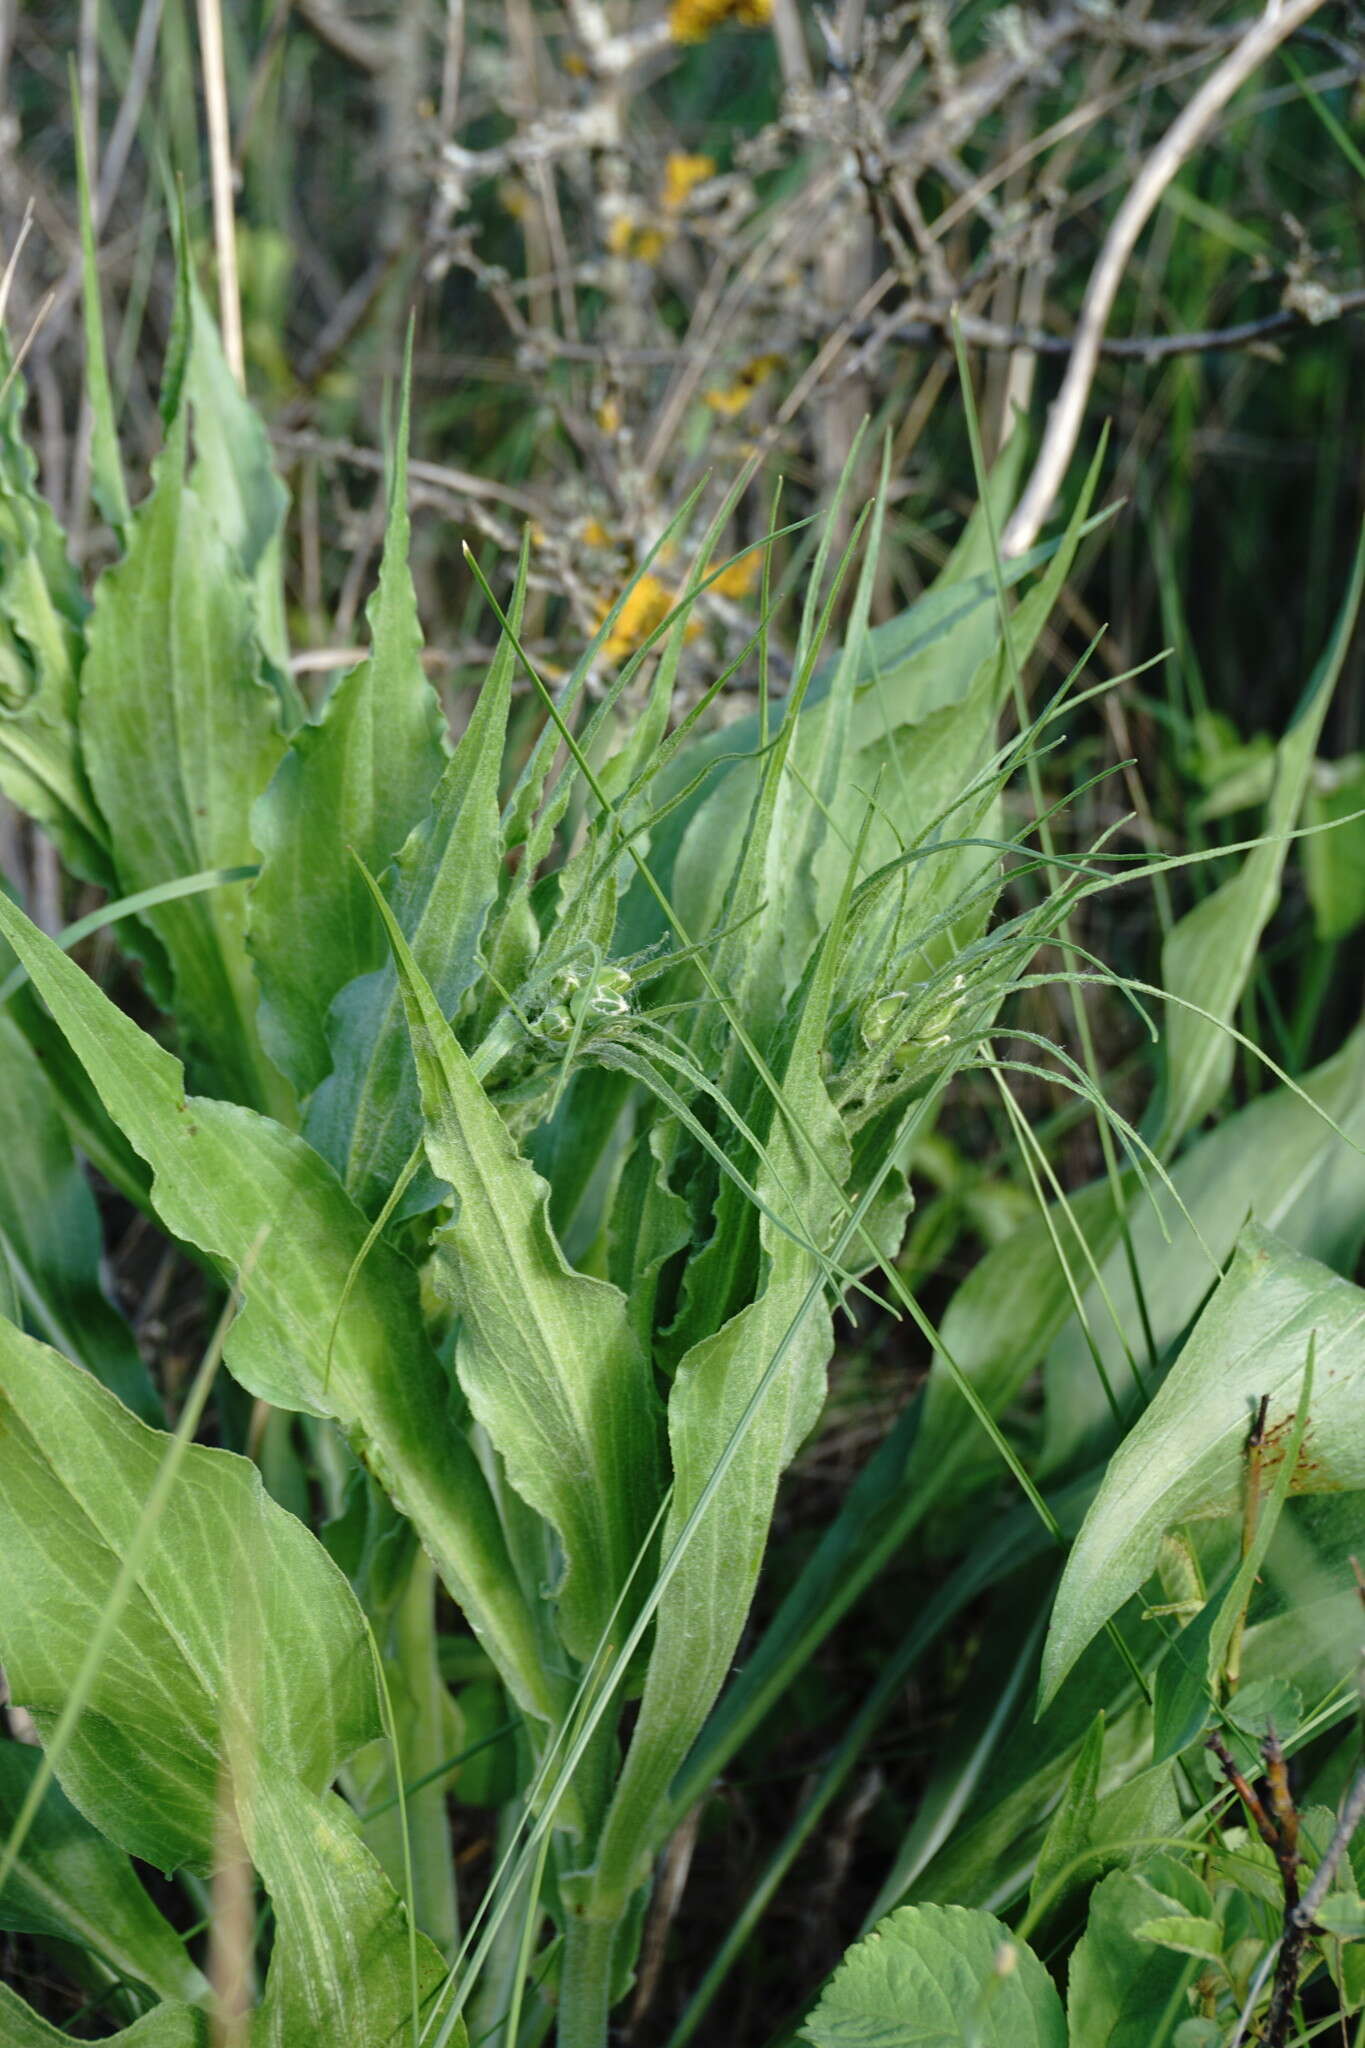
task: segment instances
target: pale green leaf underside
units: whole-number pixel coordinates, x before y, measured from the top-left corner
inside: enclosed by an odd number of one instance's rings
[[[158,1531],[58,1769],[67,1795],[111,1841],[163,1869],[212,1864],[223,1750],[222,1719],[229,1711],[246,1717],[263,1752],[320,1791],[343,1759],[377,1730],[378,1715],[361,1614],[344,1577],[304,1526],[268,1498],[253,1464],[222,1451],[190,1448]],[[0,1651],[14,1698],[48,1729],[71,1693],[90,1639],[132,1538],[169,1440],[138,1421],[85,1371],[6,1324],[0,1324],[0,1412],[6,1481],[0,1501],[0,1543],[7,1565],[0,1587]]]
[[[154,489],[135,517],[127,553],[97,584],[81,691],[81,735],[91,779],[114,844],[120,887],[127,893],[205,869],[251,863],[255,854],[248,823],[252,803],[267,781],[282,748],[277,697],[261,678],[250,593],[209,515],[185,477],[186,420],[182,411],[156,464]],[[256,992],[245,948],[245,906],[239,892],[225,890],[162,905],[146,916],[172,963],[175,1010],[189,1043],[237,1100],[269,1104],[285,1099],[279,1080],[264,1063],[255,1028]]]

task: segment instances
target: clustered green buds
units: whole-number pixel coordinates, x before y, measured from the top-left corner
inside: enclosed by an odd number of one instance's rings
[[[551,979],[552,999],[538,1017],[536,1028],[539,1034],[558,1043],[567,1042],[574,1033],[629,1014],[631,1007],[628,994],[633,978],[627,969],[611,963],[584,970],[560,968]]]
[[[950,1026],[965,1002],[965,975],[959,971],[945,988],[929,981],[911,984],[908,988],[890,991],[872,999],[864,1009],[860,1028],[864,1046],[871,1051],[888,1048],[897,1066],[910,1067],[926,1052],[946,1045],[951,1037]]]

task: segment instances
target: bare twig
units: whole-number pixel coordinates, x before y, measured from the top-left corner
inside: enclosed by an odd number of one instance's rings
[[[332,5],[330,0],[294,0],[295,10],[317,37],[358,69],[377,74],[385,70],[390,60],[389,38],[386,34],[372,30],[352,21],[343,8]]]
[[[408,463],[409,478],[461,499],[495,499],[527,517],[537,517],[544,509],[528,494],[490,478],[416,458]],[[270,435],[276,446],[288,451],[340,462],[382,476],[386,468],[383,454],[345,441],[332,439],[309,432],[277,430]]]
[[[1310,321],[1298,306],[1282,306],[1272,314],[1218,328],[1180,333],[1107,338],[1100,343],[1101,356],[1152,364],[1183,355],[1231,351],[1308,333],[1338,318],[1365,311],[1365,286],[1330,293],[1325,318]],[[1076,346],[1076,338],[1059,335],[1025,324],[1009,326],[963,314],[960,322],[964,340],[973,347],[1010,351],[1022,347],[1044,356],[1068,356]],[[912,314],[894,315],[871,337],[878,345],[889,342],[918,347],[950,336],[950,312],[918,306]]]
[[[1107,235],[1086,287],[1072,356],[1050,415],[1039,455],[1020,502],[1001,536],[1002,551],[1009,557],[1025,552],[1033,543],[1058,494],[1077,443],[1105,329],[1122,278],[1142,230],[1167,186],[1222,108],[1271,53],[1318,10],[1324,0],[1269,0],[1268,6],[1200,88],[1143,163]]]

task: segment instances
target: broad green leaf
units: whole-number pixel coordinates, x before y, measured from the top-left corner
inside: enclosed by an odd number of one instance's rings
[[[224,1716],[243,1716],[263,1754],[320,1792],[343,1759],[378,1729],[378,1712],[362,1617],[344,1577],[306,1528],[268,1498],[253,1464],[223,1451],[190,1448],[147,1558],[57,1770],[67,1796],[112,1842],[161,1868],[211,1868],[222,1788]],[[0,1591],[0,1651],[14,1700],[30,1710],[41,1733],[51,1728],[69,1694],[168,1442],[134,1417],[80,1368],[7,1325],[0,1325],[0,1416],[6,1444],[0,1539],[7,1565]]]
[[[1365,811],[1365,754],[1357,754],[1339,762],[1316,764],[1313,782],[1303,812],[1306,827],[1332,826],[1330,830],[1315,830],[1302,846],[1305,879],[1317,936],[1326,943],[1348,937],[1365,919],[1365,816],[1356,815]]]
[[[283,745],[275,693],[262,679],[248,587],[185,473],[187,417],[183,406],[154,468],[154,489],[135,517],[125,558],[103,574],[97,587],[81,687],[81,735],[93,786],[110,829],[120,886],[127,893],[208,868],[251,864],[255,854],[248,823],[251,804],[268,779]],[[174,983],[173,1006],[189,1046],[231,1096],[266,1106],[284,1103],[286,1092],[260,1050],[255,1024],[255,987],[244,943],[246,909],[242,891],[222,889],[150,910],[146,920],[167,951]]]
[[[576,1657],[591,1657],[621,1595],[660,1499],[660,1420],[646,1360],[636,1341],[621,1291],[568,1268],[545,1215],[546,1187],[516,1147],[446,1021],[391,912],[384,908],[418,1069],[428,1164],[454,1190],[455,1214],[432,1238],[437,1282],[461,1318],[455,1363],[473,1413],[500,1454],[513,1488],[553,1525],[564,1548],[564,1574],[558,1590],[562,1636]]]
[[[1262,934],[1277,902],[1289,840],[1310,786],[1316,743],[1353,635],[1365,580],[1365,537],[1362,533],[1347,592],[1329,640],[1291,724],[1279,746],[1276,777],[1265,820],[1265,841],[1247,855],[1237,874],[1205,898],[1170,931],[1162,951],[1162,980],[1167,991],[1199,1006],[1206,1016],[1172,1004],[1167,1019],[1168,1068],[1155,1146],[1165,1153],[1218,1103],[1233,1069],[1234,1043],[1222,1025],[1231,1020],[1253,964]]]
[[[44,1067],[20,1029],[7,1017],[0,1014],[0,1237],[27,1325],[75,1361],[86,1365],[146,1421],[160,1420],[160,1402],[128,1326],[106,1298],[100,1286],[101,1230],[93,1195],[73,1155]]]
[[[1232,1263],[1155,1398],[1119,1448],[1069,1556],[1057,1597],[1044,1656],[1041,1698],[1049,1701],[1084,1646],[1154,1569],[1164,1532],[1189,1520],[1239,1512],[1245,1487],[1245,1443],[1250,1423],[1263,1394],[1269,1401],[1264,1473],[1269,1481],[1293,1423],[1311,1340],[1315,1346],[1314,1392],[1307,1433],[1290,1486],[1295,1494],[1365,1488],[1365,1293],[1251,1223],[1243,1233]]]
[[[1182,1984],[1193,1980],[1195,1969],[1178,1955],[1144,1940],[1137,1930],[1152,1919],[1179,1913],[1179,1904],[1138,1874],[1118,1871],[1105,1878],[1092,1894],[1086,1931],[1072,1955],[1068,1981],[1069,2048],[1151,2048],[1160,2024],[1171,2012],[1183,2017]]]
[[[496,899],[502,856],[498,792],[515,655],[505,637],[497,652],[466,728],[437,786],[427,815],[403,845],[383,883],[389,905],[445,1016],[452,1016],[479,974],[479,948],[490,907]],[[387,953],[381,967],[342,990],[328,1023],[333,1070],[310,1103],[305,1126],[311,1142],[332,1162],[352,1196],[368,1214],[377,1214],[420,1135],[421,1115],[416,1075],[394,963]],[[514,628],[519,624],[524,583],[520,580],[509,612]]]
[[[276,472],[263,416],[242,391],[229,368],[213,317],[197,286],[190,279],[189,300],[191,335],[184,391],[195,411],[195,487],[254,591],[257,631],[267,654],[284,679],[287,675],[288,649],[280,542],[289,498]],[[288,681],[286,694],[292,706],[295,686]]]
[[[103,884],[113,880],[106,831],[89,784],[79,743],[77,682],[83,651],[84,600],[58,524],[36,486],[36,464],[22,433],[26,392],[22,379],[15,377],[0,405],[0,786],[14,804],[45,827],[73,871]]]
[[[1041,1961],[991,1914],[961,1906],[901,1907],[848,1952],[802,2030],[802,2038],[817,2048],[1067,2048],[1067,2031],[1061,2001]]]
[[[209,2048],[209,2022],[207,2012],[181,2005],[161,2005],[112,2037],[106,2037],[105,2048]],[[0,1982],[0,2043],[3,2048],[68,2048],[72,2037],[39,2018],[13,1991]]]
[[[125,1854],[111,1845],[86,1822],[55,1782],[48,1786],[14,1868],[0,1896],[0,1926],[76,1943],[117,1974],[140,1983],[167,2001],[197,2002],[208,1990],[204,1978],[189,1958],[180,1937],[155,1907]],[[28,1792],[42,1755],[36,1747],[15,1741],[0,1741],[0,1836],[7,1834]]]
[[[251,2022],[251,2048],[337,2048],[342,2042],[378,2048],[407,2048],[413,2039],[413,1990],[419,2015],[446,1974],[440,1955],[425,1936],[417,1936],[414,1987],[406,1912],[397,1894],[357,1835],[347,1809],[333,1794],[317,1799],[271,1759],[261,1757],[252,1744],[234,1745],[235,1778],[250,1782],[242,1813],[244,1843],[271,1896],[276,1930],[264,1997]]]
[[[1043,1466],[1049,1472],[1073,1469],[1113,1422],[1089,1347],[1079,1328],[1064,1328],[1074,1313],[1072,1294],[1053,1246],[1054,1229],[1082,1296],[1094,1341],[1121,1401],[1134,1395],[1123,1339],[1145,1364],[1141,1322],[1125,1255],[1117,1246],[1118,1225],[1111,1185],[1103,1180],[1069,1197],[1067,1206],[1030,1219],[988,1252],[954,1294],[940,1326],[944,1346],[996,1416],[1004,1412],[1045,1355],[1047,1408]],[[1310,1103],[1284,1088],[1260,1098],[1194,1143],[1172,1170],[1171,1182],[1214,1256],[1226,1260],[1248,1212],[1315,1256],[1337,1263],[1351,1260],[1365,1223],[1365,1162],[1332,1131],[1329,1119],[1365,1143],[1365,1029],[1300,1084]],[[1175,1341],[1198,1309],[1213,1278],[1206,1252],[1168,1191],[1151,1178],[1156,1211],[1129,1171],[1121,1179],[1149,1316],[1160,1348]],[[968,1426],[965,1406],[945,1365],[936,1359],[924,1400],[924,1424],[910,1483],[919,1489],[957,1494],[994,1461],[996,1453]],[[1093,1282],[1077,1229],[1099,1268],[1122,1331],[1116,1330]]]
[[[366,1222],[325,1163],[302,1139],[238,1105],[185,1096],[181,1065],[116,1009],[66,954],[0,897],[0,931],[20,957],[115,1122],[154,1171],[153,1200],[165,1227],[234,1271],[254,1257],[250,1295],[228,1338],[227,1362],[244,1386],[273,1405],[335,1418],[417,1528],[447,1583],[523,1704],[548,1718],[554,1680],[542,1669],[533,1628],[513,1574],[488,1484],[451,1411],[451,1388],[425,1336],[414,1269],[382,1240],[373,1246],[354,1283],[328,1364],[329,1339],[351,1270],[366,1238]]]
[[[67,1792],[112,1840],[166,1869],[184,1863],[208,1871],[223,1860],[227,1801],[273,1902],[276,1932],[265,1999],[250,2028],[254,2048],[328,2048],[341,2039],[387,2044],[409,2035],[414,2008],[444,1976],[440,1957],[424,1939],[411,1944],[401,1903],[328,1786],[341,1762],[380,1727],[365,1621],[344,1576],[302,1524],[269,1499],[252,1464],[220,1451],[189,1447],[78,1720],[56,1765]],[[8,1444],[0,1528],[10,1573],[0,1597],[0,1647],[13,1692],[46,1732],[75,1684],[91,1632],[127,1554],[163,1458],[166,1439],[137,1422],[86,1374],[15,1331],[0,1327],[0,1414]],[[19,1873],[21,1898],[35,1860],[45,1876],[56,1859],[41,1813]],[[181,1952],[174,1989],[203,1989]],[[89,1874],[110,1885],[108,1844],[101,1871],[83,1840]]]
[[[250,946],[263,992],[261,1031],[268,1050],[302,1097],[311,1094],[331,1068],[326,1025],[331,1000],[351,981],[382,966],[385,956],[382,924],[353,853],[378,874],[426,814],[445,761],[440,704],[421,667],[422,639],[410,571],[406,465],[407,411],[406,394],[396,447],[384,549],[378,586],[369,608],[371,656],[334,686],[317,720],[299,728],[253,815],[253,829],[263,856],[250,901]]]
[[[1365,1028],[1359,1028],[1333,1057],[1299,1080],[1307,1101],[1285,1086],[1259,1097],[1192,1144],[1170,1174],[1174,1189],[1203,1239],[1203,1246],[1167,1188],[1152,1176],[1150,1196],[1134,1194],[1129,1225],[1148,1321],[1160,1357],[1176,1342],[1197,1312],[1214,1278],[1208,1254],[1225,1265],[1248,1214],[1288,1243],[1344,1272],[1351,1270],[1365,1231],[1365,1159],[1355,1147],[1365,1146]],[[1050,1474],[1088,1461],[1113,1432],[1112,1417],[1086,1336],[1074,1322],[1056,1339],[1044,1364],[1046,1415],[1042,1470]],[[1092,1338],[1120,1402],[1135,1411],[1136,1393],[1123,1339],[1147,1367],[1142,1321],[1125,1253],[1115,1247],[1112,1214],[1086,1233],[1117,1319],[1117,1327],[1063,1218],[1058,1231],[1080,1288]],[[1061,1278],[1055,1255],[1048,1252],[1050,1270]]]

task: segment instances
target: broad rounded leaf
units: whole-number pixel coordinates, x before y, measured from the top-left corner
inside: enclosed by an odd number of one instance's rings
[[[1067,2032],[1061,2001],[1042,1963],[997,1920],[983,1911],[955,1906],[915,1906],[900,1908],[850,1950],[803,2029],[803,2038],[818,2048],[968,2048],[1066,2048]]]

